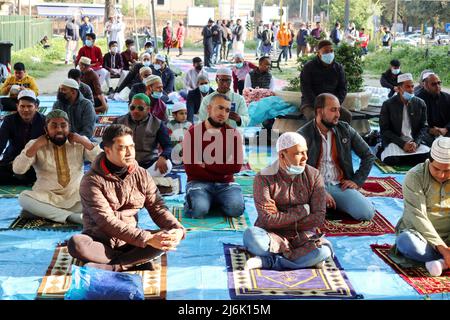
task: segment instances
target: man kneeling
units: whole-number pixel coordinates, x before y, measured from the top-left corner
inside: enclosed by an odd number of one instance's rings
[[[32,189],[23,191],[19,196],[19,202],[26,213],[58,222],[63,223],[67,221],[82,224],[81,209],[79,190],[80,183],[84,172],[84,160],[93,161],[101,151],[98,145],[95,145],[86,137],[70,132],[69,118],[66,112],[57,109],[50,112],[46,117],[46,134],[28,142],[26,146],[13,162],[13,171],[17,174],[25,174],[32,165],[36,173],[37,179]]]
[[[135,159],[135,151],[133,139],[133,131],[124,125],[114,124],[106,129],[103,136],[104,150],[95,160],[91,169],[82,179],[80,189],[81,200],[83,208],[83,229],[82,234],[76,235],[69,240],[68,247],[69,253],[74,257],[83,261],[88,262],[87,266],[113,271],[125,271],[146,263],[167,251],[174,250],[185,235],[185,230],[182,226],[166,207],[153,180],[145,169],[139,166]],[[139,210],[145,206],[152,219],[162,230],[154,231],[143,230],[137,227],[138,215]]]
[[[278,160],[257,174],[254,181],[254,200],[258,215],[255,226],[246,230],[243,239],[244,245],[250,253],[257,256],[247,260],[246,268],[251,269],[258,268],[278,270],[289,269],[297,269],[311,267],[322,267],[325,261],[333,255],[332,246],[322,235],[316,234],[312,230],[322,225],[325,219],[325,197],[326,193],[323,180],[319,171],[306,163],[308,158],[306,141],[299,133],[290,132],[282,134],[277,141],[276,147],[278,154]]]

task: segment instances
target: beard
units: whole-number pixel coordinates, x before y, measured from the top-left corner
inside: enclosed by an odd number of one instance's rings
[[[209,119],[207,119],[210,124],[214,127],[216,128],[220,128],[224,126],[225,125],[225,121],[224,123],[220,123],[215,121],[210,117],[207,118]]]
[[[65,135],[64,138],[49,137],[49,140],[53,143],[58,146],[61,146],[65,144],[67,140],[67,138]]]
[[[335,127],[337,125],[331,122],[326,121],[323,119],[321,119],[321,122],[326,128],[331,129]]]

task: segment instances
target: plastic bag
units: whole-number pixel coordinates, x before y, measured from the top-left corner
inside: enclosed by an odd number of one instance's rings
[[[72,278],[71,285],[65,296],[65,300],[144,300],[144,293],[142,281],[142,277],[136,274],[132,274],[108,271],[89,267],[79,267],[75,265],[72,265]]]
[[[269,119],[273,119],[280,115],[284,115],[298,111],[298,108],[286,102],[278,96],[270,96],[272,97],[267,97],[255,102],[250,103],[248,110],[249,115],[251,119],[250,120],[249,126],[254,126],[260,124],[264,121]]]

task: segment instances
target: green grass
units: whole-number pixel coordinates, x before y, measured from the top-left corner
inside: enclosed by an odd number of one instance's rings
[[[380,50],[370,53],[366,56],[364,63],[364,70],[378,75],[387,70],[389,63],[392,59],[400,59],[402,72],[408,73],[412,73],[416,83],[420,74],[425,69],[431,69],[439,75],[445,87],[450,86],[450,73],[448,72],[450,63],[450,57],[446,52],[450,49],[446,46],[438,47],[429,47],[429,51],[428,56],[425,56],[426,48],[419,48],[403,45],[395,45],[392,52]]]

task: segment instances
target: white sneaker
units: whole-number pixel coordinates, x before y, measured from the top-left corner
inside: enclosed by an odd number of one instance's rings
[[[444,268],[444,260],[440,259],[441,260],[436,260],[427,262],[425,263],[426,269],[427,269],[431,276],[436,277],[441,275]]]
[[[254,269],[258,269],[262,268],[262,260],[260,257],[256,256],[251,258],[246,261],[244,269],[247,270]]]

